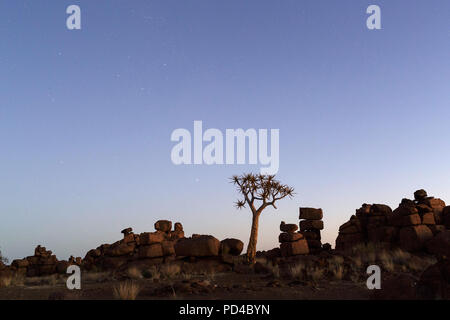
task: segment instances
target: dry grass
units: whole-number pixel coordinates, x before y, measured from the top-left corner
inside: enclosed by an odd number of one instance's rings
[[[143,277],[142,273],[139,269],[135,267],[132,267],[127,269],[127,276],[131,279],[142,279]]]
[[[192,279],[193,275],[192,277],[192,274],[188,273],[184,273],[184,272],[180,274],[180,278],[184,280],[188,280]]]
[[[90,272],[88,273],[83,273],[81,279],[83,280],[81,281],[92,282],[105,282],[111,279],[112,278],[110,273],[106,272]]]
[[[9,287],[12,285],[13,281],[13,277],[10,275],[5,275],[1,277],[0,278],[0,288]]]
[[[62,284],[66,281],[57,274],[52,275],[40,277],[28,277],[24,279],[23,284],[27,286],[56,286],[59,284],[57,283]]]
[[[254,260],[257,262],[261,263],[264,267],[268,269],[271,275],[275,278],[279,278],[280,276],[280,269],[278,265],[275,265],[270,261],[264,257],[258,257]]]
[[[156,266],[152,266],[152,267],[145,269],[141,271],[143,277],[147,279],[151,279],[156,280],[161,278],[161,274],[160,272]]]
[[[160,272],[163,277],[166,278],[171,279],[175,277],[181,273],[181,268],[179,265],[175,264],[171,264],[165,265],[163,264],[160,268]]]
[[[280,269],[278,265],[275,265],[271,263],[269,263],[265,266],[270,270],[271,275],[275,278],[279,278],[280,276]]]
[[[344,276],[344,258],[340,256],[334,256],[329,262],[328,266],[329,272],[333,277],[336,280],[342,280]]]
[[[306,267],[303,263],[299,262],[296,263],[288,267],[288,274],[289,278],[301,280],[304,278],[306,272]]]
[[[139,285],[131,281],[126,281],[114,286],[113,291],[113,292],[115,299],[120,300],[135,300],[138,295],[140,291],[140,289]]]
[[[367,244],[361,244],[356,246],[351,249],[350,256],[357,269],[365,267],[372,264],[376,264],[379,265],[389,272],[393,272],[397,270],[404,272],[412,271],[417,272],[425,270],[427,267],[436,262],[436,259],[432,257],[419,257],[398,248],[394,249],[387,249],[384,246],[372,243]]]

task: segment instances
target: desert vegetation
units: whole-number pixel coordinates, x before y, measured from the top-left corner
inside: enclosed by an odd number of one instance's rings
[[[294,193],[294,188],[282,184],[272,175],[264,175],[244,174],[244,175],[232,177],[232,183],[236,186],[238,191],[243,197],[243,199],[237,201],[235,206],[239,209],[245,208],[247,205],[250,209],[252,214],[252,223],[250,236],[246,255],[249,263],[254,263],[255,261],[259,222],[259,218],[264,209],[270,206],[276,209],[276,202],[286,197],[293,197]]]

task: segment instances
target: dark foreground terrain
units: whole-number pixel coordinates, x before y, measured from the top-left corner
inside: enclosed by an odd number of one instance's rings
[[[67,275],[56,274],[44,277],[34,277],[16,276],[2,279],[0,287],[0,299],[88,300],[105,299],[133,300],[138,299],[216,299],[233,300],[237,299],[264,300],[284,299],[305,300],[360,300],[379,299],[383,300],[402,299],[450,299],[450,264],[446,258],[438,262],[433,256],[425,255],[418,256],[399,250],[386,250],[375,246],[360,246],[348,256],[335,252],[322,253],[318,255],[299,256],[278,260],[276,264],[264,257],[259,257],[255,265],[250,266],[240,262],[242,256],[236,259],[233,269],[228,271],[219,270],[222,264],[203,261],[182,263],[176,262],[160,266],[135,266],[115,271],[100,272],[84,271],[81,276],[81,290],[68,290],[66,286]],[[368,278],[367,267],[375,264],[381,268],[381,290],[368,290],[366,283]]]

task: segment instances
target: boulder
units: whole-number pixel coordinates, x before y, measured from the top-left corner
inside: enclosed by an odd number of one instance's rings
[[[362,207],[356,210],[356,216],[359,217],[363,217],[369,215],[371,210],[371,205],[367,204],[363,204]]]
[[[340,251],[347,250],[358,244],[363,243],[364,243],[364,237],[362,233],[357,233],[355,234],[339,234],[336,240],[336,247],[335,245],[336,250]]]
[[[322,209],[308,208],[299,208],[299,219],[312,220],[321,220],[323,217],[323,213]]]
[[[435,220],[435,216],[433,212],[430,212],[423,214],[422,219],[422,224],[427,225],[434,225],[436,224]]]
[[[229,255],[236,256],[240,255],[243,250],[244,243],[241,240],[229,238],[228,239],[222,240],[220,243],[220,254],[223,255]]]
[[[416,206],[416,207],[420,215],[422,215],[429,212],[433,212],[433,209],[425,204],[419,204],[417,205]]]
[[[56,264],[49,264],[45,265],[39,265],[38,268],[39,271],[38,272],[39,276],[44,276],[51,275],[56,273]]]
[[[201,257],[216,256],[219,254],[220,244],[219,240],[212,236],[205,235],[203,236],[199,236],[195,238],[187,238],[181,239],[175,243],[175,251],[177,256],[196,257]]]
[[[432,197],[428,197],[422,202],[425,204],[430,207],[434,210],[439,209],[437,210],[442,210],[446,205],[444,201],[441,199]]]
[[[108,269],[116,269],[122,266],[127,263],[128,260],[127,257],[121,256],[117,257],[104,257],[102,263],[103,268]]]
[[[345,234],[351,234],[358,233],[359,231],[357,227],[354,225],[352,224],[344,228],[340,228],[339,231],[340,233]]]
[[[420,225],[422,221],[420,216],[417,212],[417,214],[409,215],[402,215],[394,213],[388,219],[389,224],[393,226],[403,227],[416,225]]]
[[[296,241],[304,238],[303,234],[299,233],[290,233],[284,232],[279,235],[279,243],[288,242]]]
[[[304,221],[300,221],[300,229],[301,231],[310,230],[322,230],[324,227],[323,221],[319,220],[302,220]]]
[[[172,227],[172,222],[167,220],[159,220],[154,224],[155,230],[164,232],[168,233],[167,232],[171,231]]]
[[[25,268],[29,266],[29,261],[25,258],[23,259],[17,259],[12,261],[11,265],[16,268]]]
[[[38,257],[50,257],[52,255],[52,251],[48,250],[45,249],[47,248],[40,246],[42,245],[38,245],[35,249],[35,256]]]
[[[183,227],[181,223],[180,222],[176,222],[174,226],[174,231],[183,231]]]
[[[305,231],[301,232],[301,233],[305,239],[310,240],[321,240],[321,236],[320,231],[316,230],[311,230],[309,231]]]
[[[391,244],[396,242],[398,234],[398,228],[390,226],[385,226],[381,227],[373,228],[368,229],[368,241],[371,242],[376,242],[389,243]]]
[[[442,220],[443,226],[444,224],[447,229],[450,229],[450,206],[446,206],[448,207],[443,208],[442,215]]]
[[[164,256],[170,256],[175,255],[174,241],[163,241],[161,244]]]
[[[176,230],[168,233],[168,239],[174,241],[181,239],[185,237],[184,231],[182,230]]]
[[[369,216],[366,220],[366,226],[369,227],[377,227],[386,225],[387,217],[383,215],[375,215],[373,216]],[[388,214],[391,215],[393,214]]]
[[[426,191],[422,189],[415,191],[414,194],[414,199],[418,201],[423,200],[428,196]]]
[[[428,226],[432,232],[434,236],[435,235],[436,235],[441,232],[447,230],[445,226],[443,225],[428,225]]]
[[[100,257],[102,253],[100,249],[92,249],[88,251],[85,257],[85,259],[90,257],[95,258]]]
[[[124,229],[120,232],[125,236],[132,233],[132,228],[130,227],[125,229]]]
[[[402,205],[393,211],[393,216],[398,215],[405,216],[414,215],[419,213],[418,209],[414,206],[404,205]]]
[[[163,257],[164,255],[162,244],[158,243],[154,243],[154,244],[145,245],[141,245],[139,248],[138,252],[139,256],[140,259],[145,258],[152,258]]]
[[[310,250],[313,249],[319,249],[323,246],[322,245],[321,241],[317,240],[307,240],[308,247]]]
[[[304,240],[300,240],[293,242],[287,242],[281,243],[280,248],[281,252],[281,256],[285,257],[297,255],[304,255],[309,253],[309,249],[307,241],[303,239]]]
[[[420,299],[429,300],[450,300],[450,260],[446,259],[447,260],[442,260],[426,269],[422,274],[420,279],[417,285],[417,295]]]
[[[123,239],[122,241],[123,243],[127,243],[136,242],[136,237],[138,237],[133,234],[134,233],[128,233],[130,234],[125,234]]]
[[[373,204],[370,208],[370,214],[375,216],[382,215],[380,216],[385,216],[391,213],[392,213],[392,209],[388,206],[383,204]]]
[[[128,255],[133,253],[135,249],[135,245],[133,244],[121,243],[117,243],[109,247],[105,253],[105,255],[113,257]]]
[[[428,252],[441,258],[445,258],[445,257],[450,259],[450,230],[446,230],[439,233],[431,239],[426,243],[426,247]]]
[[[401,228],[399,234],[399,244],[401,248],[407,251],[417,251],[422,249],[425,247],[425,243],[433,237],[431,230],[427,226],[423,225],[419,225],[415,226],[405,227]]]
[[[166,240],[167,239],[167,235],[165,232],[161,231],[158,231],[154,232],[147,232],[141,233],[139,236],[141,246],[142,245],[147,245],[156,243],[160,243]]]
[[[382,273],[381,284],[381,289],[377,290],[372,290],[370,297],[371,300],[412,300],[416,299],[416,289],[415,287],[416,279],[410,275],[406,274],[395,275],[388,273]]]
[[[56,265],[56,272],[59,274],[65,274],[67,272],[67,268],[71,265],[70,264],[68,261],[58,261]]]
[[[292,233],[296,231],[297,231],[298,227],[296,224],[286,224],[283,220],[280,225],[280,231],[284,232],[288,232]]]
[[[53,265],[57,263],[57,259],[55,255],[53,255],[49,257],[42,257],[44,256],[39,257],[38,264],[41,265]]]

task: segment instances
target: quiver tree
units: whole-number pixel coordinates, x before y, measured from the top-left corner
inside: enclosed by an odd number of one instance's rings
[[[231,178],[234,185],[236,185],[238,191],[243,197],[243,199],[236,202],[236,206],[239,210],[248,206],[252,213],[252,226],[246,255],[248,263],[254,263],[255,261],[258,232],[258,226],[259,218],[263,210],[268,207],[271,206],[277,209],[276,202],[286,197],[292,198],[294,193],[294,189],[277,181],[274,175],[263,175],[246,174],[239,176],[234,176]]]

